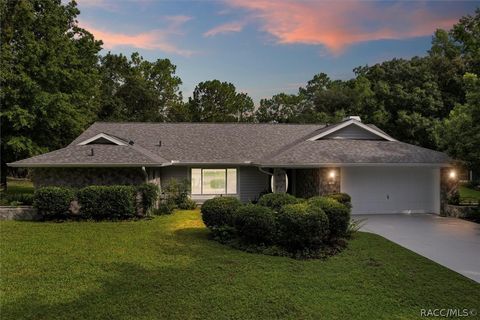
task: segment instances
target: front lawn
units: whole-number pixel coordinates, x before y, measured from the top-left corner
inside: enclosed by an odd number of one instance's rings
[[[480,202],[480,191],[466,187],[467,186],[459,186],[459,191],[461,200],[468,202]]]
[[[480,308],[480,285],[462,276],[376,235],[360,233],[342,253],[325,261],[315,260],[304,261],[241,252],[207,239],[208,232],[201,221],[199,211],[180,211],[171,216],[162,216],[149,221],[125,222],[87,222],[43,223],[8,221],[1,222],[1,319],[10,319],[264,319],[280,318],[299,319],[418,319],[422,308]]]

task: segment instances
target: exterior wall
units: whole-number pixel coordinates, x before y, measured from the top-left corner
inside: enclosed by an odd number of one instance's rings
[[[145,182],[145,178],[144,173],[141,168],[36,168],[32,170],[32,180],[35,187],[54,186],[81,187],[92,185],[112,185],[116,184],[123,185],[137,185]]]
[[[261,192],[268,190],[269,180],[269,176],[261,172],[255,167],[237,167],[237,197],[239,197],[242,202],[249,202],[258,199]],[[190,167],[182,166],[184,167],[176,166],[168,166],[160,169],[160,179],[161,183],[165,183],[172,179],[177,179],[179,180],[186,179],[190,180]],[[195,195],[191,198],[198,203],[202,203],[206,200],[216,196],[214,195]],[[219,168],[224,166],[214,166],[212,167]],[[200,165],[195,167],[201,167]]]
[[[448,202],[448,198],[452,195],[458,191],[458,179],[454,178],[453,179],[449,177],[449,174],[452,169],[450,168],[441,168],[440,171],[440,215],[447,215],[446,209]]]
[[[350,125],[346,127],[334,132],[331,134],[323,138],[326,139],[343,139],[364,140],[376,140],[383,139],[378,136],[366,130],[361,128],[356,125]]]
[[[295,179],[295,192],[296,196],[304,198],[320,195],[322,195],[340,192],[341,170],[338,168],[312,168],[310,169],[297,169]],[[330,178],[329,175],[332,170],[334,170],[336,174],[334,178]]]
[[[239,186],[240,200],[243,202],[247,202],[252,201],[258,199],[260,194],[265,191],[269,189],[270,176],[259,171],[258,167],[240,167],[239,170]]]

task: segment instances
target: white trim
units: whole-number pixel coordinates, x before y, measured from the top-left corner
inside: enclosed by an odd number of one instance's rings
[[[321,138],[329,135],[332,133],[337,131],[350,125],[355,125],[376,135],[388,141],[396,141],[396,140],[389,136],[364,124],[363,123],[353,119],[346,121],[333,127],[328,130],[308,139],[308,141],[315,141]]]
[[[118,139],[106,134],[102,133],[100,133],[91,138],[90,138],[79,143],[76,145],[86,145],[98,139],[103,138],[117,145],[122,146],[126,146],[127,144]]]

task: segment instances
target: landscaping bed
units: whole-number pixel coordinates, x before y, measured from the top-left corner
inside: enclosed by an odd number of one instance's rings
[[[268,319],[410,319],[419,318],[421,308],[479,308],[480,285],[450,270],[376,235],[358,232],[345,250],[331,259],[301,261],[288,258],[246,253],[207,239],[209,232],[202,223],[199,210],[191,211],[177,211],[172,215],[161,216],[154,219],[124,222],[85,222],[45,223],[5,221],[0,222],[1,232],[0,248],[2,264],[1,291],[1,319]]]

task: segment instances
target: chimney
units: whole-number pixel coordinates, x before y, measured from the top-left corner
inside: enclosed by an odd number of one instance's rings
[[[355,120],[359,122],[362,122],[360,116],[347,116],[349,117],[345,117],[342,121]]]

